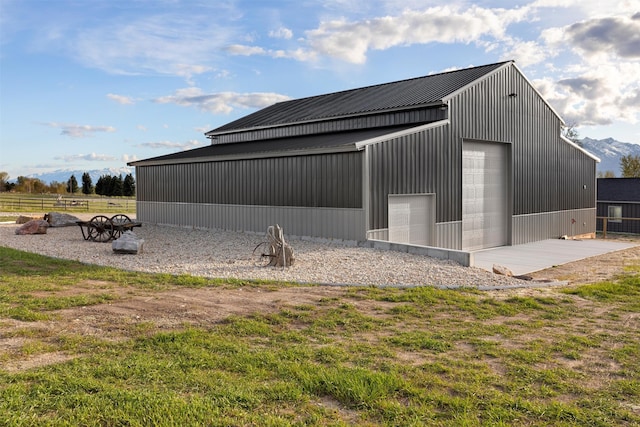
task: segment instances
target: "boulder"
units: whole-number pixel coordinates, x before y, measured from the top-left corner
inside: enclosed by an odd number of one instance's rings
[[[494,264],[492,268],[493,272],[493,273],[506,276],[511,277],[513,276],[513,272],[508,268],[507,267],[496,264]]]
[[[76,225],[76,221],[80,221],[79,218],[69,214],[57,212],[50,212],[45,215],[45,218],[51,227],[60,227]]]
[[[136,254],[142,252],[143,248],[144,240],[137,237],[133,231],[126,231],[117,239],[112,242],[112,249],[114,253],[125,254]]]
[[[48,222],[43,220],[32,220],[25,223],[15,231],[15,234],[21,235],[46,234],[49,226]]]

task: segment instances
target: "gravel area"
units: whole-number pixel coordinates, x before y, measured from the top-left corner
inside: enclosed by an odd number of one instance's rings
[[[83,240],[80,227],[50,227],[45,235],[15,235],[16,224],[1,223],[0,228],[0,245],[17,249],[60,258],[136,271],[191,275],[214,278],[262,279],[306,283],[345,285],[406,286],[432,285],[443,287],[500,287],[521,286],[527,282],[494,274],[481,269],[464,267],[456,263],[418,255],[350,246],[340,243],[288,239],[295,252],[295,264],[287,269],[260,266],[252,253],[257,244],[265,240],[265,235],[215,230],[183,228],[145,224],[134,231],[137,236],[145,240],[142,252],[135,255],[114,254],[111,243],[96,243]]]

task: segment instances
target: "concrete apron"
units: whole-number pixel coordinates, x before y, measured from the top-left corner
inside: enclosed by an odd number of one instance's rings
[[[477,251],[472,253],[472,265],[491,272],[494,264],[504,266],[510,269],[514,275],[523,275],[559,265],[595,256],[630,248],[638,245],[634,243],[594,239],[574,240],[552,239],[514,246],[505,246]]]

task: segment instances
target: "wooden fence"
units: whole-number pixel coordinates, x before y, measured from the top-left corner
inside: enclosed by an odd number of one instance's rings
[[[94,212],[99,213],[104,212],[131,213],[135,213],[136,209],[136,199],[105,198],[66,198],[44,197],[40,198],[32,197],[19,197],[12,195],[0,195],[0,211],[7,212],[41,212],[45,213],[58,211],[73,212]]]
[[[597,221],[599,219],[603,221],[602,224],[602,232],[603,238],[607,239],[606,238],[607,234],[608,222],[612,221],[610,222],[617,224],[623,221],[640,221],[640,218],[622,218],[602,217],[596,217]],[[615,231],[625,233],[633,234],[635,233],[624,231]]]

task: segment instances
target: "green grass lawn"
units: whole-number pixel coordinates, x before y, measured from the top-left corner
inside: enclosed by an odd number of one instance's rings
[[[52,425],[117,426],[265,426],[310,425],[471,426],[482,425],[585,426],[640,425],[640,276],[637,266],[614,282],[539,291],[482,293],[473,290],[337,288],[314,304],[301,304],[275,299],[270,311],[229,315],[207,326],[186,322],[168,327],[158,322],[124,322],[104,325],[110,334],[85,333],[62,322],[75,310],[80,314],[87,307],[125,302],[134,297],[162,298],[165,293],[193,289],[210,290],[212,298],[224,298],[227,293],[239,290],[258,293],[286,291],[292,284],[208,280],[194,277],[135,273],[53,259],[0,247],[0,425],[15,426]],[[27,362],[48,357],[54,362],[31,365]]]

